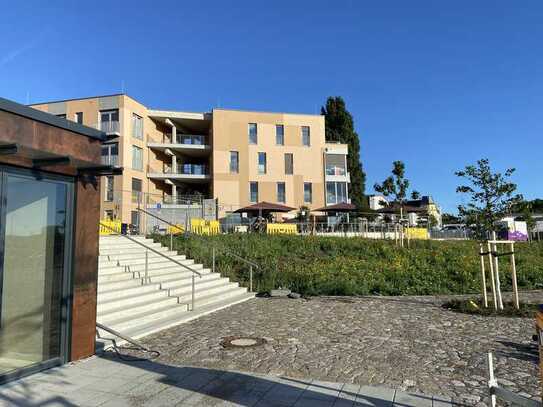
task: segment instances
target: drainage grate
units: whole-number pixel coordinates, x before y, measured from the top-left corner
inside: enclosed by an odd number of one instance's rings
[[[226,337],[222,340],[221,344],[224,348],[228,349],[243,348],[250,348],[259,346],[263,345],[268,342],[264,338],[252,337],[230,336],[231,337]]]

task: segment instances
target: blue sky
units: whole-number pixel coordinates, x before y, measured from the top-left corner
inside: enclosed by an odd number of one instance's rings
[[[486,156],[498,170],[516,166],[515,181],[527,199],[543,196],[543,1],[384,1],[315,1],[301,1],[111,2],[18,1],[3,5],[0,15],[0,95],[23,103],[115,93],[122,89],[150,107],[204,112],[216,106],[247,109],[316,113],[329,95],[342,95],[354,117],[361,144],[361,159],[368,177],[366,192],[389,174],[392,160],[404,160],[413,189],[432,194],[445,210],[452,211],[462,200],[454,191],[459,182],[453,171]]]

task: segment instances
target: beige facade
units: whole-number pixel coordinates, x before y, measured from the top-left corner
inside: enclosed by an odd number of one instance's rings
[[[102,217],[115,217],[127,223],[137,223],[137,204],[154,205],[158,203],[177,205],[181,197],[197,194],[205,198],[217,198],[221,216],[257,201],[279,203],[296,208],[307,206],[313,209],[348,200],[349,175],[346,169],[347,145],[326,143],[324,116],[300,114],[256,112],[214,108],[211,113],[193,113],[174,111],[151,110],[127,95],[115,95],[37,104],[31,107],[76,121],[81,119],[83,124],[103,130],[108,134],[108,141],[103,144],[102,163],[124,167],[123,175],[115,176],[112,185],[109,179],[101,183]]]

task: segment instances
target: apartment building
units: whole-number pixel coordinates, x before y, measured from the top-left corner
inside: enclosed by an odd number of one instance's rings
[[[112,95],[35,104],[31,107],[104,131],[109,139],[102,144],[102,163],[124,167],[123,175],[106,177],[101,184],[102,216],[120,219],[124,222],[138,225],[140,221],[136,205],[179,205],[182,197],[195,195],[217,199],[221,217],[232,211],[256,202],[265,201],[282,204],[296,208],[307,206],[312,209],[350,200],[348,194],[350,178],[346,164],[347,146],[343,144],[330,144],[326,142],[324,116],[317,115],[244,111],[215,108],[210,112],[196,113],[150,109],[126,94]]]

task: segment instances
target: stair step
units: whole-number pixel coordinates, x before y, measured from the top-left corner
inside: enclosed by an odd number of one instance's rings
[[[114,321],[122,319],[127,317],[132,318],[139,314],[143,314],[158,309],[173,305],[180,305],[176,297],[167,297],[161,298],[163,299],[136,303],[129,307],[123,307],[104,311],[97,313],[97,320],[105,324],[105,325],[110,324]],[[186,308],[186,303],[181,306]]]
[[[99,313],[104,312],[108,310],[129,306],[135,306],[139,301],[143,302],[150,301],[167,297],[166,291],[156,289],[156,290],[147,292],[143,292],[135,294],[107,300],[103,300],[100,298],[98,298],[97,305],[97,312]]]
[[[150,283],[157,284],[159,283],[164,289],[191,284],[193,273],[188,271],[184,272],[178,271],[174,273],[155,275],[157,274],[149,275]],[[135,285],[141,285],[141,279],[138,278],[134,279],[131,278],[132,274],[126,273],[130,279],[115,280],[117,281],[101,282],[98,287],[98,292],[107,291],[118,289],[122,289],[125,287],[131,287]],[[207,281],[219,279],[220,275],[217,273],[205,273],[201,277],[196,276],[196,283],[203,281]]]

